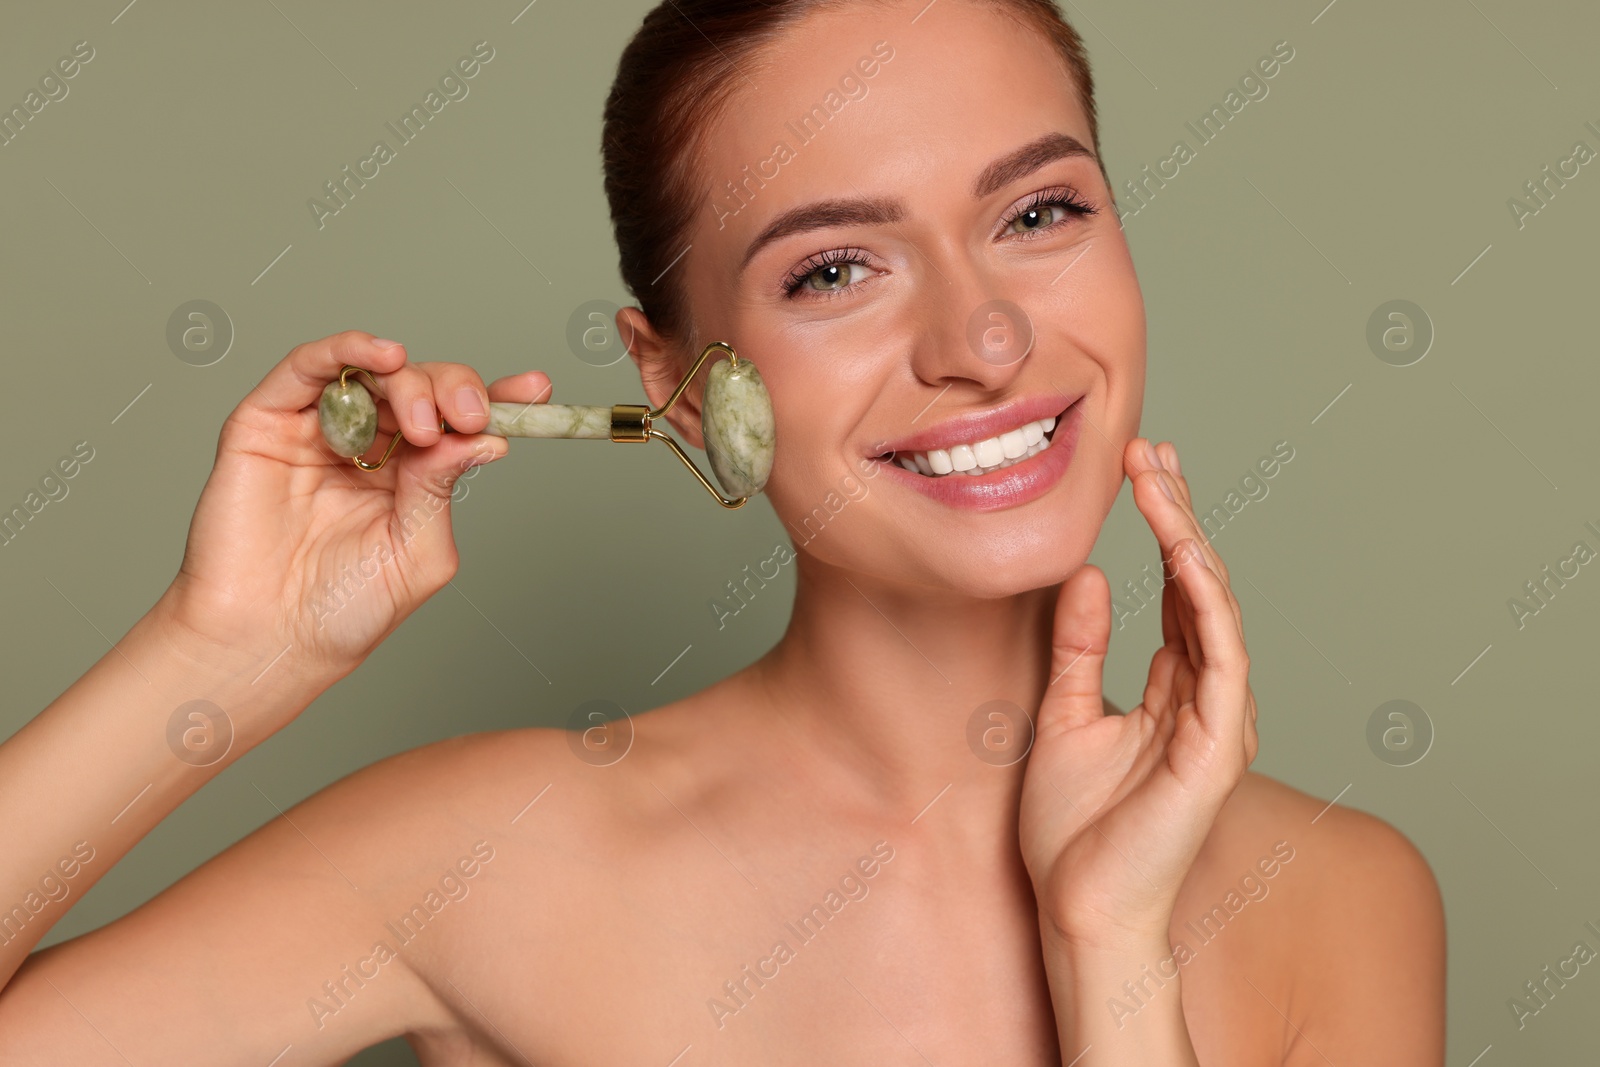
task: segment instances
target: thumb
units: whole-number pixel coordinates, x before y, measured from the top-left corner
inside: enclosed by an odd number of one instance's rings
[[[451,518],[451,506],[457,481],[475,467],[507,455],[509,444],[505,438],[488,434],[451,434],[428,447],[407,449],[397,470],[394,493],[395,512],[391,522],[391,533],[402,554],[410,555],[425,569],[437,560],[441,574],[428,576],[441,586],[454,572],[458,561]]]
[[[1086,563],[1064,582],[1059,593],[1052,632],[1050,672],[1039,715],[1039,729],[1070,729],[1103,718],[1103,667],[1109,643],[1111,618],[1109,584],[1100,568]]]

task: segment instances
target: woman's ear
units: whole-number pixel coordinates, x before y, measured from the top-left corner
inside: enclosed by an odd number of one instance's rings
[[[666,403],[693,362],[657,333],[640,308],[626,307],[617,311],[616,322],[619,337],[628,339],[627,349],[637,365],[650,408],[657,409]],[[707,368],[703,367],[700,375],[692,382],[665,417],[684,442],[698,449],[705,448],[701,430],[700,405]]]

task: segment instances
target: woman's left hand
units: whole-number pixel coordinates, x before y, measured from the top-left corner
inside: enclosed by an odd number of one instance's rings
[[[1162,445],[1162,463],[1152,462],[1151,442],[1137,437],[1124,450],[1125,470],[1133,483],[1135,502],[1154,532],[1165,564],[1161,614],[1164,643],[1152,659],[1142,703],[1124,715],[1105,714],[1101,675],[1111,631],[1110,588],[1102,571],[1087,563],[1063,584],[1055,614],[1049,682],[1036,719],[1036,735],[1023,782],[1019,823],[1021,851],[1034,885],[1042,925],[1068,945],[1095,950],[1164,943],[1178,892],[1216,817],[1257,752],[1256,705],[1250,688],[1240,609],[1228,583],[1228,573],[1197,521],[1173,445]]]

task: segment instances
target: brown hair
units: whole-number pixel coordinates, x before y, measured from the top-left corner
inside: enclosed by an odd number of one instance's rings
[[[602,143],[604,180],[624,282],[659,335],[689,351],[699,348],[680,272],[673,270],[684,251],[695,211],[703,206],[710,183],[692,167],[706,136],[744,80],[741,73],[791,26],[813,12],[869,0],[665,0],[649,12],[620,57],[617,73],[604,108]],[[1096,156],[1100,151],[1093,78],[1082,40],[1051,0],[980,0],[987,5],[1044,34],[1060,55],[1088,120]]]

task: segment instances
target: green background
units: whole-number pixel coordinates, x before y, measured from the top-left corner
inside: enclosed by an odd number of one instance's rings
[[[1600,150],[1599,8],[1595,4],[1339,0],[1063,5],[1085,37],[1098,76],[1104,150],[1116,184],[1153,165],[1281,39],[1296,56],[1127,226],[1148,307],[1150,373],[1143,432],[1179,443],[1197,502],[1219,502],[1280,440],[1295,456],[1216,537],[1245,610],[1263,742],[1255,769],[1394,822],[1426,853],[1443,887],[1449,934],[1449,1064],[1593,1061],[1600,978],[1583,973],[1519,1032],[1506,1001],[1600,922],[1593,673],[1600,566],[1588,566],[1519,630],[1506,602],[1581,539],[1600,550],[1600,478],[1596,474],[1595,246],[1600,164],[1589,164],[1520,230],[1506,203],[1581,140]],[[0,155],[0,300],[5,322],[0,505],[9,510],[81,439],[96,455],[0,555],[7,690],[0,735],[17,730],[102,655],[172,580],[224,417],[292,345],[352,326],[405,341],[413,358],[467,362],[489,378],[537,367],[552,374],[558,402],[642,401],[632,362],[591,366],[565,340],[570,317],[588,301],[631,302],[620,285],[597,156],[601,109],[619,56],[649,1],[347,5],[103,0],[92,4],[9,5],[0,28],[0,103],[15,103],[80,39],[97,55]],[[55,927],[48,944],[112,921],[275,814],[330,782],[386,755],[457,733],[562,722],[579,703],[602,697],[637,712],[696,691],[759,656],[784,630],[793,567],[719,632],[707,602],[786,537],[766,501],[724,514],[664,450],[520,442],[516,457],[474,477],[455,509],[462,570],[355,673],[175,812]],[[342,212],[319,230],[305,204],[482,39],[496,57]],[[237,336],[220,362],[196,368],[168,348],[168,316],[196,298],[225,308]],[[1368,318],[1395,298],[1422,306],[1437,335],[1420,363],[1389,366],[1367,344]],[[1395,698],[1421,706],[1436,736],[1420,763],[1390,766],[1367,743],[1368,718]],[[1126,487],[1094,551],[1116,590],[1157,554]],[[1135,704],[1160,627],[1153,608],[1115,634],[1107,684],[1113,701]],[[399,1041],[362,1055],[362,1064],[415,1062]]]

